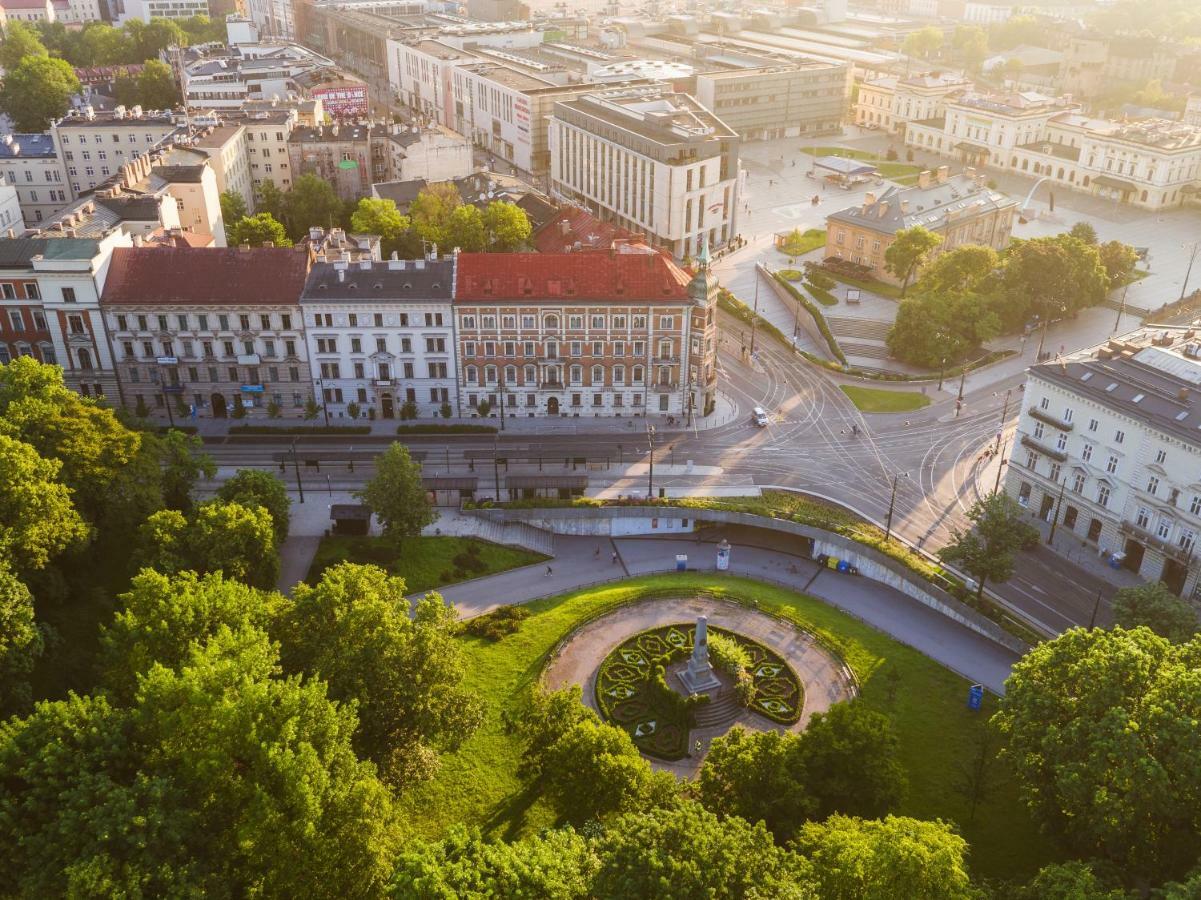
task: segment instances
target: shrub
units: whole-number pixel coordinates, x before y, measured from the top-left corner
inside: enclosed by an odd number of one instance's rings
[[[898,158],[898,154],[894,147],[889,147],[886,152],[885,159],[888,161],[896,161]],[[912,158],[912,152],[909,157]]]
[[[793,269],[782,269],[778,274],[782,277],[790,281],[797,281],[802,278],[802,274],[800,271]]]
[[[748,669],[751,663],[750,654],[735,640],[719,633],[713,633],[708,636],[708,647],[710,656],[715,666],[723,671],[736,676]]]
[[[356,402],[352,402],[347,405],[346,411],[349,418],[357,420],[360,416],[361,412],[361,406]]]
[[[279,419],[282,414],[281,405],[271,400],[267,405],[267,413],[269,419]]]
[[[407,401],[401,405],[399,412],[399,418],[402,420],[409,420],[418,418],[418,409],[415,401]]]
[[[440,408],[440,413],[443,418],[449,419],[452,415],[452,408],[449,402],[443,402]]]
[[[795,287],[776,273],[775,278],[795,300],[809,313],[816,323],[832,354],[843,366],[847,365],[847,360],[831,331],[823,315],[810,299],[806,297]]]
[[[505,605],[468,620],[462,628],[468,634],[495,642],[519,630],[521,622],[529,616],[528,608],[521,606]]]

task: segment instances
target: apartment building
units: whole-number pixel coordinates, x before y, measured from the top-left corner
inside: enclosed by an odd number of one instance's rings
[[[226,125],[239,125],[244,129],[246,161],[251,191],[256,195],[269,182],[282,192],[290,190],[293,182],[288,142],[292,132],[300,123],[299,112],[294,106],[257,109],[236,114],[223,114],[219,121]]]
[[[1010,452],[1004,489],[1041,521],[1056,523],[1057,543],[1069,538],[1149,581],[1163,581],[1172,591],[1201,603],[1201,571],[1193,559],[1201,526],[1201,486],[1197,474],[1201,459],[1201,346],[1193,329],[1153,326],[1029,369],[1016,436]]]
[[[971,169],[953,177],[946,165],[933,172],[921,172],[917,186],[891,187],[880,196],[868,193],[860,206],[846,208],[827,217],[827,242],[824,259],[837,259],[861,266],[871,277],[898,285],[901,280],[885,269],[885,253],[900,230],[919,225],[942,236],[943,242],[936,248],[935,255],[966,244],[989,246],[999,251],[1009,245],[1018,201],[987,187],[986,176]]]
[[[237,417],[251,409],[278,408],[281,416],[300,417],[312,391],[300,300],[309,266],[308,255],[289,248],[217,248],[135,247],[115,249],[100,302],[122,388],[121,401],[129,410],[141,407],[161,415],[167,404],[213,418]]]
[[[909,122],[935,120],[945,116],[945,101],[952,95],[972,88],[972,83],[960,75],[949,72],[934,72],[902,78],[888,77],[868,79],[860,84],[858,97],[853,109],[853,121],[857,126],[879,128],[892,133],[903,133]]]
[[[458,346],[459,388],[463,415],[468,415],[485,401],[494,410],[502,403],[506,414],[525,416],[588,416],[705,415],[712,409],[716,390],[716,281],[708,270],[706,254],[694,279],[665,256],[641,246],[610,250],[544,254],[458,254],[454,305]]]
[[[964,95],[948,100],[945,120],[908,123],[905,144],[959,159],[972,166],[990,166],[1045,178],[1056,184],[1107,199],[1151,209],[1179,206],[1201,187],[1201,126],[1153,118],[1131,122],[1095,119],[1081,114],[1071,98],[1053,99],[1033,92],[1014,95]]]
[[[18,235],[25,230],[25,225],[16,186],[0,182],[0,233],[6,233],[11,232]]]
[[[297,44],[280,41],[227,46],[206,45],[189,51],[182,68],[184,100],[189,109],[208,110],[240,110],[246,100],[269,100],[274,97],[284,98],[299,91],[298,79],[307,74],[334,69],[333,61]]]
[[[695,98],[744,140],[766,140],[790,137],[813,137],[839,133],[849,94],[850,67],[845,63],[804,60],[792,63],[698,73],[695,77]]]
[[[0,7],[4,10],[4,21],[19,21],[24,23],[53,22],[57,21],[57,11],[53,0],[1,0]]]
[[[213,173],[216,189],[219,194],[229,191],[242,197],[251,213],[255,210],[255,198],[252,176],[249,131],[245,124],[229,123],[207,127],[192,136],[189,145],[192,149],[200,151],[207,156]]]
[[[556,104],[550,124],[551,192],[645,237],[648,243],[682,258],[700,253],[706,247],[724,247],[736,234],[739,184],[739,136],[691,96],[652,86],[595,92]]]
[[[351,403],[356,404],[360,415],[387,419],[412,416],[428,418],[459,409],[452,302],[455,268],[453,258],[375,261],[367,258],[352,263],[350,259],[314,264],[301,298],[314,383],[331,415],[342,417]]]
[[[0,141],[0,179],[15,188],[22,217],[31,224],[36,224],[62,207],[72,197],[63,165],[50,134],[18,134],[4,134]]]
[[[74,199],[84,192],[95,188],[115,174],[124,165],[147,153],[166,139],[183,131],[170,112],[144,112],[138,105],[128,109],[120,105],[111,111],[96,112],[89,105],[81,113],[69,115],[52,124],[50,131],[53,144],[59,151],[70,189],[69,199]]]
[[[1184,123],[1189,125],[1201,127],[1201,94],[1191,94],[1187,100],[1183,118]]]
[[[288,139],[288,159],[293,179],[312,173],[331,184],[343,200],[352,201],[371,195],[371,183],[391,180],[391,157],[387,144],[389,136],[386,128],[355,124],[334,126],[298,127],[293,129]]]
[[[124,14],[121,22],[136,19],[148,24],[154,19],[186,19],[196,16],[210,17],[214,14],[220,14],[218,10],[210,8],[209,0],[123,0]]]

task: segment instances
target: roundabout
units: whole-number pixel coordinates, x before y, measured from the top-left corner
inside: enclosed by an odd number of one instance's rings
[[[706,596],[642,599],[588,622],[567,637],[547,666],[544,679],[549,690],[580,684],[585,701],[605,719],[626,729],[655,767],[689,777],[697,772],[711,740],[738,724],[750,730],[803,730],[810,716],[857,695],[856,687],[843,662],[808,632],[788,622],[741,604]],[[715,685],[700,699],[683,686],[696,636],[697,618],[703,616],[722,649],[732,642],[740,646],[748,664],[741,689],[731,668],[718,665],[723,654],[714,654]]]

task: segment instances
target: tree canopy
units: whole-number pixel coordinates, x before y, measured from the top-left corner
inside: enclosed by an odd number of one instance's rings
[[[383,527],[384,535],[399,547],[405,537],[418,536],[423,528],[437,519],[423,484],[420,465],[412,460],[406,447],[394,441],[385,452],[376,458],[376,473],[355,496],[371,508]]]
[[[978,582],[977,597],[982,596],[986,581],[1005,581],[1012,575],[1016,552],[1039,539],[1038,531],[1027,523],[1023,510],[1012,498],[1002,492],[996,492],[973,504],[967,515],[974,525],[968,530],[954,530],[952,542],[938,551],[942,561],[961,566]]]
[[[267,510],[270,515],[277,539],[281,543],[289,533],[291,501],[284,483],[273,473],[259,469],[240,469],[217,490],[217,497],[223,501],[238,503],[244,506],[258,506]]]
[[[798,748],[801,738],[790,733],[748,731],[736,726],[726,734],[712,741],[697,779],[699,799],[706,808],[723,816],[736,815],[752,823],[762,821],[780,842],[792,837],[803,823],[813,817],[818,805],[809,790],[806,774],[798,764]]]
[[[13,438],[0,434],[0,558],[11,561],[18,571],[30,571],[44,568],[52,557],[88,537],[88,529],[71,502],[71,491],[57,479],[62,465],[56,460],[42,458],[34,448]]]
[[[37,659],[44,647],[43,636],[35,621],[33,598],[27,586],[5,567],[0,567],[0,719],[24,710],[32,699],[28,680]]]
[[[292,189],[283,195],[283,222],[292,240],[300,240],[306,237],[311,227],[318,226],[326,230],[340,225],[343,217],[343,205],[332,185],[315,174],[305,174],[294,180]]]
[[[1122,588],[1116,592],[1113,603],[1113,611],[1116,624],[1127,629],[1146,626],[1162,637],[1175,642],[1185,642],[1201,631],[1201,623],[1192,605],[1172,592],[1161,582]]]
[[[4,41],[0,45],[0,64],[6,72],[16,69],[26,58],[47,57],[49,53],[35,30],[24,22],[15,20],[6,23]]]
[[[0,110],[11,117],[15,131],[34,133],[46,131],[51,121],[65,115],[70,108],[70,99],[81,90],[80,83],[71,66],[64,60],[36,54],[25,57],[13,68],[7,70],[0,89]]]
[[[163,510],[150,515],[140,529],[138,559],[141,564],[168,574],[191,570],[203,573],[222,572],[230,578],[264,589],[273,588],[278,577],[279,565],[275,532],[269,511],[257,504],[250,506],[216,499],[200,504],[187,518],[174,510]]]
[[[927,260],[932,252],[943,241],[940,236],[919,225],[915,225],[900,230],[896,233],[894,241],[885,249],[885,270],[901,280],[901,296],[904,297],[911,279]]]
[[[288,236],[283,225],[268,212],[261,212],[253,216],[244,216],[228,224],[226,228],[227,243],[231,246],[239,246],[246,244],[252,247],[257,247],[269,244],[279,247],[290,247],[294,243]]]

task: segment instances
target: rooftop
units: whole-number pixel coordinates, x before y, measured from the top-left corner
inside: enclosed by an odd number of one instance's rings
[[[0,158],[56,158],[56,151],[52,134],[30,133],[4,134],[0,142]]]
[[[378,302],[451,300],[454,281],[454,263],[452,259],[422,260],[390,260],[381,262],[317,263],[313,265],[301,298],[302,302],[351,301],[356,302]]]
[[[607,249],[617,241],[639,241],[641,237],[613,223],[603,222],[582,208],[568,205],[563,207],[540,229],[531,238],[537,251],[544,253],[559,253],[585,249]]]
[[[47,259],[60,259],[83,260],[91,259],[98,253],[99,243],[95,239],[61,238],[0,238],[0,268],[28,268],[36,255]]]
[[[663,144],[737,138],[737,133],[691,96],[674,92],[662,86],[652,85],[647,87],[622,88],[585,94],[573,99],[560,101],[558,105],[601,119]]]
[[[243,126],[239,124],[225,124],[208,128],[196,134],[191,142],[194,147],[215,148],[222,147],[232,138],[236,136],[238,132]]]
[[[946,177],[944,181],[933,177],[929,186],[891,187],[877,198],[868,193],[863,205],[847,208],[829,215],[829,221],[842,222],[872,229],[879,232],[894,233],[904,228],[920,225],[931,230],[938,230],[946,226],[951,219],[960,219],[990,211],[1016,206],[1017,201],[982,184],[983,175],[977,176],[972,169],[963,174]]]
[[[659,253],[624,253],[611,249],[560,253],[526,253],[492,254],[463,253],[459,255],[455,301],[459,303],[511,301],[530,303],[608,302],[612,303],[679,302],[688,300],[689,275],[672,261]]]
[[[308,269],[308,255],[289,248],[185,248],[144,247],[140,248],[119,248],[114,251],[102,301],[108,304],[174,303],[195,305],[214,304],[249,305],[296,304],[303,290]]]
[[[372,129],[366,125],[330,125],[332,126],[304,127],[296,127],[291,133],[288,139],[289,143],[327,143],[357,141],[368,141],[372,134]]]

